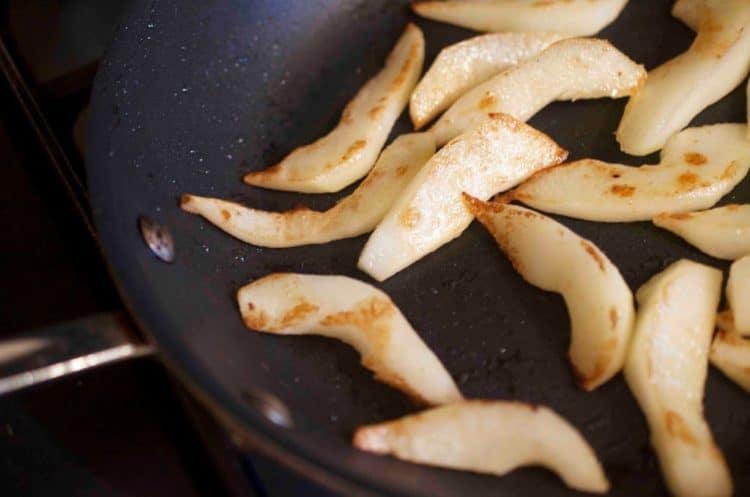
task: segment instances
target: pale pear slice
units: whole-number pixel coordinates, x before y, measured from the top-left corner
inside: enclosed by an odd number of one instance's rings
[[[668,230],[674,233],[705,253],[720,259],[734,260],[744,256],[750,254],[750,204],[732,204],[703,211],[672,214],[661,214],[652,219],[655,225]]]
[[[412,4],[413,10],[420,16],[479,31],[497,32],[502,31],[545,31],[562,33],[573,36],[588,36],[597,33],[616,19],[628,0],[448,0],[419,0]]]
[[[284,212],[272,212],[248,208],[239,204],[218,199],[187,195],[182,196],[181,207],[186,211],[201,215],[219,228],[241,240],[257,246],[276,248],[325,243],[336,240],[358,236],[373,230],[400,194],[435,151],[434,137],[426,133],[413,133],[398,137],[383,153],[368,176],[351,195],[344,198],[327,211],[322,212],[300,207]]]
[[[237,298],[241,315],[248,328],[257,331],[282,335],[319,335],[338,339],[352,346],[361,354],[363,366],[373,371],[376,378],[406,393],[422,403],[439,404],[459,401],[463,398],[452,378],[440,361],[421,339],[388,296],[374,287],[344,276],[326,276],[284,273],[270,275],[250,283],[238,291]]]
[[[679,19],[689,27],[695,31],[699,29],[701,18],[706,5],[704,0],[677,0],[674,5],[672,12],[673,16]],[[748,121],[750,121],[750,81],[746,89],[746,96]],[[748,138],[750,139],[750,125],[747,129]]]
[[[540,172],[515,190],[511,196],[527,205],[543,211],[591,221],[612,222],[647,221],[662,213],[680,213],[710,208],[737,185],[747,174],[750,167],[750,144],[745,137],[745,126],[738,124],[720,124],[686,129],[672,137],[661,152],[660,164],[635,167],[607,163],[591,159],[579,160]]]
[[[698,31],[703,13],[706,6],[705,0],[676,0],[672,9],[672,15],[681,21],[687,26],[694,31]]]
[[[632,293],[618,270],[604,254],[592,243],[550,218],[522,207],[495,202],[483,202],[465,194],[465,200],[472,213],[494,237],[499,247],[509,258],[513,266],[526,281],[544,290],[559,293],[563,296],[570,316],[571,338],[568,355],[579,385],[587,391],[591,391],[606,382],[622,369],[634,322],[635,315]]]
[[[730,92],[742,82],[750,70],[750,3],[745,0],[705,0],[696,39],[687,51],[649,72],[645,86],[632,97],[628,103],[616,134],[622,150],[633,155],[645,155],[659,150],[672,135],[687,126],[698,113]]]
[[[651,432],[651,442],[657,455],[666,483],[672,494],[678,497],[731,497],[733,485],[726,463],[703,416],[703,400],[708,361],[708,356],[721,289],[722,274],[719,270],[687,260],[680,260],[652,278],[638,290],[636,296],[639,306],[633,339],[624,370],[626,380],[645,416]]]
[[[509,68],[466,93],[453,104],[430,130],[435,134],[438,145],[442,145],[468,129],[486,120],[489,113],[506,113],[524,122],[553,101],[604,98],[618,98],[630,95],[641,85],[646,76],[645,70],[605,40],[573,38],[556,42],[534,57]]]
[[[336,192],[365,176],[374,164],[392,128],[405,106],[422,70],[424,55],[424,38],[419,28],[410,23],[386,60],[385,67],[374,77],[367,82],[347,105],[336,128],[328,134],[311,144],[298,148],[273,167],[247,174],[244,179],[248,184],[271,189],[311,193]]]
[[[403,192],[370,237],[359,258],[358,267],[377,280],[382,281],[460,235],[471,222],[472,216],[462,201],[461,195],[464,191],[484,201],[495,194],[511,188],[542,168],[557,164],[564,160],[567,153],[547,136],[525,124],[505,115],[493,115],[484,123],[452,141],[430,159]]]
[[[511,66],[536,55],[551,44],[565,37],[559,33],[502,33],[482,35],[468,39],[445,48],[439,53],[432,65],[415,88],[410,100],[410,115],[416,129],[421,128],[456,101],[461,95]]]
[[[400,459],[421,464],[502,476],[520,467],[535,465],[542,466],[554,472],[571,488],[587,492],[606,493],[609,489],[609,483],[593,450],[574,427],[549,408],[523,402],[470,400],[450,405],[443,406],[388,422],[361,427],[354,434],[353,445],[360,449],[382,455],[391,454]]]
[[[750,340],[742,337],[735,329],[731,313],[726,311],[718,314],[716,320],[717,332],[712,342],[709,362],[742,388],[750,393]]]
[[[750,336],[750,254],[736,261],[731,266],[726,291],[726,295],[729,306],[732,312],[733,320],[736,330],[741,334],[745,336]]]

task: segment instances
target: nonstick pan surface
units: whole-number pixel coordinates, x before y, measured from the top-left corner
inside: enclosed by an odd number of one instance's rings
[[[343,195],[304,195],[264,191],[242,184],[243,173],[273,164],[291,150],[324,134],[335,125],[344,105],[378,68],[408,21],[413,20],[426,32],[428,65],[441,47],[473,35],[468,31],[413,17],[406,2],[390,0],[153,0],[135,0],[98,75],[93,98],[87,161],[92,204],[101,242],[119,289],[135,319],[154,340],[167,365],[231,424],[238,439],[249,440],[307,476],[352,495],[457,496],[573,496],[553,474],[539,469],[522,469],[502,478],[418,466],[358,452],[349,446],[352,431],[361,424],[386,420],[419,410],[407,397],[373,380],[351,348],[333,341],[314,337],[280,337],[248,332],[240,321],[233,294],[241,285],[274,271],[348,275],[373,283],[354,266],[366,236],[319,246],[274,250],[245,245],[177,207],[181,193],[219,196],[270,209],[284,209],[301,202],[322,210]],[[549,405],[579,428],[600,457],[613,484],[611,496],[666,495],[643,417],[620,375],[591,394],[576,388],[566,357],[570,326],[562,298],[530,286],[517,275],[482,227],[475,223],[459,238],[379,286],[389,294],[449,370],[466,396],[496,399],[519,399]],[[727,264],[699,253],[676,237],[647,223],[600,224],[557,218],[572,229],[595,242],[620,269],[633,290],[674,260],[685,257],[725,269]],[[645,161],[620,153],[613,135],[626,101],[599,100],[552,104],[529,121],[570,151],[570,159],[589,157],[638,165]],[[632,0],[618,20],[600,34],[649,69],[681,52],[691,43],[693,33],[669,15],[671,1]],[[750,397],[712,369],[706,387],[706,415],[733,472],[737,495],[750,495]],[[148,215],[170,230],[177,246],[174,264],[161,263],[146,249],[135,224],[139,215]],[[269,424],[246,400],[247,392],[270,392],[289,408],[296,425],[287,429]],[[745,122],[745,93],[742,87],[701,114],[695,123]],[[721,202],[750,202],[750,180],[745,181]],[[404,116],[393,135],[411,130]]]

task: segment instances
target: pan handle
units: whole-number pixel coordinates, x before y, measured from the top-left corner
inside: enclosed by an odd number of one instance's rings
[[[79,319],[32,331],[24,332],[17,337],[0,341],[0,395],[2,395],[92,368],[130,359],[154,354],[154,347],[139,340],[128,318],[120,312],[109,312],[96,314]]]

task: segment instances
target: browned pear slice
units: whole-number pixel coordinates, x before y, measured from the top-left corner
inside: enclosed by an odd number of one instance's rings
[[[606,493],[609,488],[609,483],[593,450],[577,430],[555,412],[542,406],[518,402],[470,400],[433,409],[392,421],[359,428],[354,435],[353,444],[357,448],[378,454],[391,454],[400,459],[417,463],[502,476],[522,466],[538,465],[553,471],[571,488],[587,492]]]
[[[726,293],[727,300],[733,316],[733,320],[736,330],[741,334],[745,336],[750,336],[750,255],[747,255],[742,258],[734,262],[731,267],[727,284]]]
[[[734,260],[750,254],[750,204],[731,204],[721,207],[702,211],[672,214],[661,214],[653,218],[654,225],[671,231],[702,251],[714,257],[723,259]]]
[[[490,113],[504,113],[524,122],[553,101],[604,98],[618,98],[630,95],[641,85],[646,76],[645,70],[605,40],[574,38],[556,42],[537,55],[509,68],[466,93],[453,104],[431,129],[439,146],[480,123],[486,121]]]
[[[624,369],[625,377],[647,420],[651,433],[651,442],[658,457],[665,480],[672,494],[678,497],[731,497],[733,485],[724,457],[715,443],[710,429],[703,415],[703,401],[709,350],[721,291],[722,275],[720,270],[682,259],[655,276],[639,289],[636,296],[639,306],[633,339]]]
[[[422,70],[424,54],[424,40],[421,30],[410,23],[386,60],[385,67],[362,87],[355,97],[348,103],[336,128],[328,134],[313,143],[296,149],[279,163],[268,169],[249,173],[244,178],[246,183],[264,188],[311,193],[336,192],[365,176],[374,164],[392,128],[405,106]]]
[[[673,11],[689,24],[695,23],[695,12],[700,11],[697,37],[687,51],[650,71],[645,85],[628,102],[617,132],[617,139],[623,151],[635,155],[645,155],[659,150],[672,135],[687,126],[698,113],[730,92],[744,80],[750,70],[750,3],[746,0],[704,0],[701,8],[694,2],[678,2]]]
[[[508,256],[516,270],[528,282],[544,290],[560,293],[564,299],[570,316],[571,338],[568,355],[581,388],[591,391],[601,385],[621,370],[629,344],[635,316],[632,293],[618,270],[604,254],[590,241],[579,236],[561,224],[545,216],[522,207],[495,202],[483,202],[466,195],[465,199],[471,211],[493,236],[501,250]]]
[[[543,211],[581,219],[604,222],[646,221],[662,213],[681,213],[710,208],[737,185],[747,174],[750,167],[750,143],[745,136],[745,126],[740,124],[719,124],[686,129],[669,139],[661,154],[660,164],[633,167],[590,159],[579,160],[540,172],[513,191],[513,197],[527,205]]]
[[[300,207],[284,212],[271,212],[249,208],[236,203],[218,199],[187,195],[182,196],[181,207],[188,212],[199,214],[224,231],[247,243],[264,247],[288,247],[311,244],[319,244],[360,235],[372,231],[417,172],[435,152],[434,138],[428,133],[415,133],[400,136],[385,150],[368,176],[352,194],[344,198],[329,210],[322,212]]]
[[[716,322],[717,331],[712,344],[710,354],[710,360],[712,364],[743,389],[750,393],[750,340],[745,338],[737,332],[730,312],[722,312],[717,315]]]
[[[237,296],[240,312],[247,327],[256,331],[284,335],[319,335],[338,339],[352,346],[361,353],[363,366],[373,371],[376,378],[427,404],[439,404],[459,401],[463,398],[452,378],[440,361],[421,339],[388,296],[372,286],[347,277],[280,273],[270,275],[255,281],[240,289]]]
[[[463,203],[461,195],[464,191],[482,200],[513,187],[540,169],[560,163],[566,156],[566,152],[547,136],[525,124],[505,115],[494,115],[484,123],[452,141],[429,160],[403,192],[370,237],[359,258],[358,267],[379,281],[386,279],[460,235],[471,223],[472,215]]]
[[[452,104],[467,91],[519,62],[533,57],[551,44],[566,37],[560,34],[539,32],[529,33],[519,32],[488,34],[474,37],[444,48],[438,55],[430,68],[416,87],[410,99],[410,115],[416,129],[420,129]]]
[[[421,16],[479,31],[546,31],[563,33],[573,36],[588,36],[597,33],[616,19],[628,0],[446,0],[418,0],[412,4],[413,10]]]

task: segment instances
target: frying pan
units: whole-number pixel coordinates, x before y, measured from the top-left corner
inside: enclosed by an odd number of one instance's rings
[[[413,17],[405,1],[385,0],[135,0],[99,72],[93,94],[87,168],[95,224],[110,268],[129,311],[157,346],[162,359],[225,422],[238,443],[265,451],[305,476],[348,495],[443,496],[575,496],[553,474],[539,469],[522,469],[500,478],[415,465],[354,451],[348,442],[356,426],[398,417],[420,409],[403,395],[373,380],[350,348],[324,338],[271,336],[246,331],[235,308],[234,293],[241,285],[274,271],[348,275],[373,283],[354,267],[366,236],[318,246],[276,250],[247,246],[177,208],[179,195],[186,192],[227,198],[268,209],[283,209],[302,201],[317,210],[331,205],[341,195],[303,195],[264,191],[241,184],[242,174],[271,165],[297,146],[312,141],[333,128],[345,103],[378,68],[408,21],[415,21],[426,32],[428,65],[441,47],[473,35],[469,31]],[[643,417],[620,375],[592,394],[576,388],[566,357],[570,325],[561,297],[527,285],[498,251],[490,236],[475,223],[458,239],[381,284],[470,397],[525,400],[549,405],[579,428],[600,457],[613,484],[611,496],[666,495]],[[674,260],[685,257],[725,269],[727,264],[699,253],[676,237],[647,223],[600,224],[557,218],[578,233],[594,241],[614,261],[633,290]],[[636,165],[645,161],[620,153],[613,135],[626,101],[599,100],[552,104],[529,121],[569,150],[571,159],[590,157]],[[649,69],[686,49],[694,34],[669,15],[669,0],[632,0],[617,21],[600,34]],[[706,415],[732,470],[738,495],[750,495],[750,397],[712,369],[706,387]],[[135,224],[139,216],[149,216],[173,235],[176,258],[171,265],[158,260],[147,249]],[[701,114],[694,123],[745,122],[744,92],[740,88]],[[257,398],[275,398],[288,410],[294,425],[282,426],[269,422],[257,408]],[[721,201],[750,202],[750,179]],[[405,117],[394,128],[393,136],[411,129]]]

